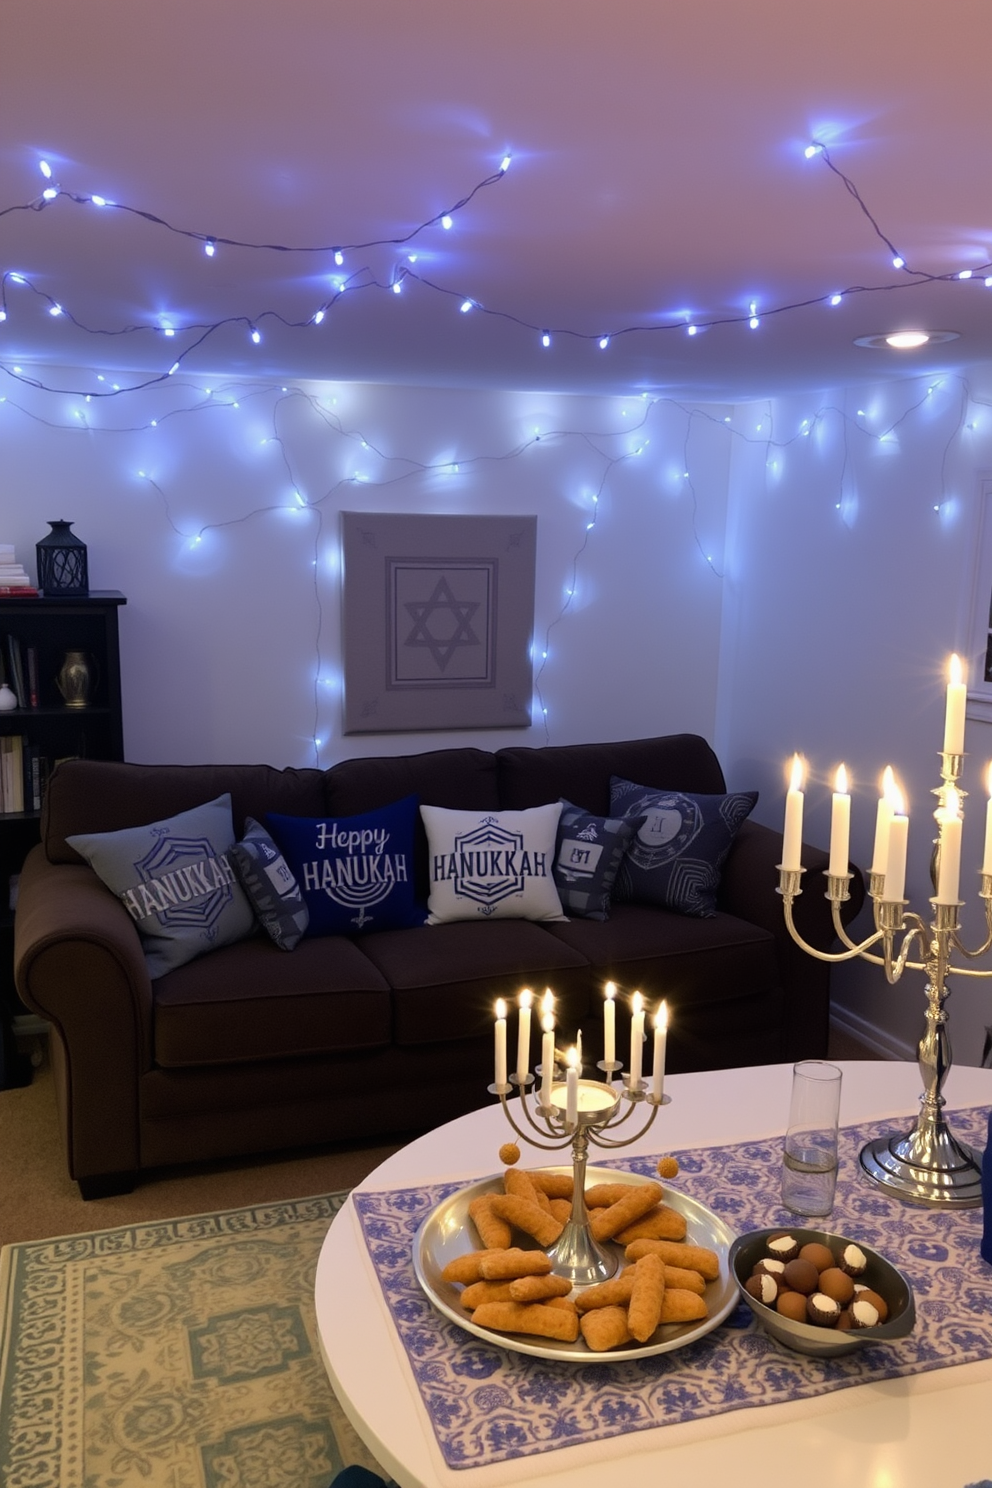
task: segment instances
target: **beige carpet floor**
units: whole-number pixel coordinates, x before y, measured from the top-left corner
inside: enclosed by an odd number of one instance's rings
[[[132,1194],[84,1202],[68,1174],[58,1124],[52,1074],[45,1057],[30,1086],[0,1091],[0,1246],[28,1240],[74,1234],[149,1220],[167,1219],[277,1200],[288,1200],[351,1188],[403,1143],[324,1150],[267,1159],[168,1170],[146,1177]]]

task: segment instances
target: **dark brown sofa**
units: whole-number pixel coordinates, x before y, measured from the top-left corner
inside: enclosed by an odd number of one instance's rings
[[[615,904],[609,920],[462,922],[347,937],[306,938],[289,954],[261,935],[209,953],[151,982],[133,923],[119,901],[66,843],[66,836],[151,823],[230,791],[237,832],[248,815],[346,816],[369,811],[413,793],[423,802],[456,809],[521,809],[564,798],[605,816],[614,773],[656,788],[716,794],[726,789],[720,765],[706,741],[692,734],[646,740],[549,748],[461,749],[343,761],[327,771],[249,766],[165,766],[69,760],[55,770],[45,800],[41,841],[23,867],[15,928],[15,976],[22,1001],[52,1024],[52,1055],[69,1168],[86,1198],[127,1190],[144,1170],[320,1144],[364,1141],[431,1127],[490,1100],[493,1003],[497,996],[513,998],[523,985],[552,986],[566,1035],[581,1025],[588,1054],[596,1058],[604,980],[669,1001],[668,1069],[675,1072],[824,1055],[829,1015],[828,967],[801,953],[785,933],[776,885],[781,836],[754,822],[744,822],[725,866],[717,915],[700,920],[637,904]],[[828,907],[814,875],[797,906],[797,918],[808,939],[826,949],[833,937]],[[806,867],[825,869],[826,855],[809,849]],[[863,891],[856,875],[850,912],[857,912]]]

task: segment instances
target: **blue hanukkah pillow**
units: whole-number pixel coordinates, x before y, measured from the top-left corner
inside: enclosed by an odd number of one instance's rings
[[[656,904],[686,915],[709,917],[715,913],[721,870],[738,831],[758,800],[758,792],[700,795],[648,788],[615,776],[611,780],[611,813],[622,818],[643,818],[621,864],[614,890],[614,899]]]
[[[600,920],[608,919],[612,888],[632,838],[644,819],[639,817],[626,820],[593,815],[563,799],[557,835],[554,877],[563,910],[570,916]]]
[[[245,822],[244,838],[230,849],[229,855],[236,874],[262,926],[279,948],[292,951],[307,929],[309,919],[308,910],[298,885],[279,848],[270,835],[255,819],[248,815]]]
[[[426,911],[416,900],[414,880],[414,835],[419,798],[410,796],[375,811],[344,818],[309,818],[268,814],[265,820],[300,888],[309,916],[308,936],[355,935],[383,929],[407,928],[425,923]]]
[[[252,908],[237,880],[229,855],[235,841],[229,793],[166,820],[111,832],[76,835],[66,839],[124,904],[139,933],[150,977],[157,978],[208,951],[248,937],[256,928]]]

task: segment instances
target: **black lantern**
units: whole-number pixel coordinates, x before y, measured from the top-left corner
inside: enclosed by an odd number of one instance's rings
[[[71,530],[71,523],[64,520],[48,522],[52,531],[36,544],[38,587],[45,596],[66,596],[85,595],[89,593],[86,545]]]

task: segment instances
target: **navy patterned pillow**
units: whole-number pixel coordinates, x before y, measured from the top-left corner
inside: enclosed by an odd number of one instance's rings
[[[618,874],[613,898],[659,905],[687,915],[709,917],[715,913],[721,870],[737,832],[759,798],[757,791],[722,795],[669,792],[648,788],[615,776],[611,780],[611,812],[625,819],[643,817]]]
[[[240,884],[245,891],[259,921],[276,945],[287,951],[293,950],[306,931],[309,921],[309,913],[298,884],[282,853],[268,832],[253,817],[247,816],[243,839],[229,850],[229,856]]]
[[[639,816],[628,820],[593,815],[563,799],[557,837],[554,871],[554,878],[563,909],[567,915],[605,921],[609,916],[611,891],[630,841],[644,820]]]
[[[308,818],[270,814],[265,818],[299,885],[309,913],[308,936],[351,934],[423,925],[425,909],[417,902],[414,881],[414,832],[419,798],[410,796],[379,809],[346,818]]]

